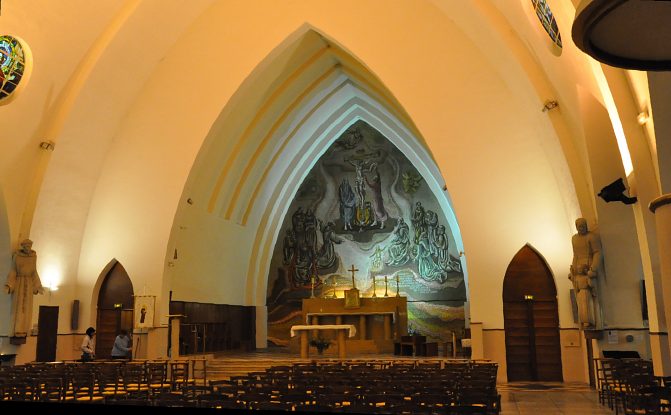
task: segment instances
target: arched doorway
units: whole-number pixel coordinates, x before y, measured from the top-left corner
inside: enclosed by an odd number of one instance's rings
[[[98,304],[96,334],[96,358],[110,358],[113,344],[116,336],[121,329],[125,329],[131,334],[133,326],[133,290],[132,283],[127,273],[124,268],[119,262],[115,262],[105,277],[102,283],[98,299]]]
[[[562,381],[562,370],[556,288],[551,272],[542,257],[527,244],[513,258],[507,269],[503,285],[503,294],[507,371],[509,381]]]

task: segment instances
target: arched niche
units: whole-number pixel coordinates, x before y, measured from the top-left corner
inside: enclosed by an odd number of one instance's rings
[[[556,288],[552,274],[546,262],[538,252],[527,244],[518,251],[507,268],[503,284],[503,296],[507,371],[508,381],[562,381],[562,368]]]
[[[113,260],[105,267],[109,269],[102,280],[97,302],[96,335],[96,357],[101,358],[109,358],[115,337],[122,328],[132,333],[133,323],[134,292],[132,282],[124,267],[117,260]]]
[[[361,119],[383,134],[413,162],[440,204],[454,233],[457,252],[463,251],[463,245],[449,194],[444,188],[445,181],[419,133],[393,96],[365,66],[330,39],[309,26],[300,28],[262,62],[235,94],[212,127],[191,170],[183,191],[182,203],[177,210],[167,250],[166,275],[175,298],[193,301],[261,306],[265,304],[268,272],[273,249],[281,231],[281,225],[290,203],[307,173],[323,153],[349,126]],[[222,284],[221,275],[234,276]],[[202,256],[214,248],[219,254]],[[194,275],[198,276],[200,284],[192,284]]]
[[[553,276],[545,260],[531,246],[527,244],[518,251],[513,258],[508,266],[504,279],[503,288],[503,301],[517,301],[524,300],[525,296],[530,295],[539,300],[555,299],[557,294]]]

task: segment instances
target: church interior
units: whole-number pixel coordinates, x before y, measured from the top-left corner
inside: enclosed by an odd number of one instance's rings
[[[671,314],[671,56],[665,48],[671,36],[663,21],[671,15],[671,3],[627,0],[609,8],[600,0],[292,0],[288,2],[220,0],[0,0],[0,281],[0,398],[11,401],[10,368],[79,363],[87,328],[95,328],[95,360],[108,361],[121,329],[130,333],[129,356],[133,362],[163,362],[164,382],[179,374],[179,362],[187,362],[186,379],[209,368],[209,383],[231,382],[239,373],[216,374],[240,361],[274,361],[276,367],[318,365],[399,372],[409,365],[439,379],[486,377],[493,387],[537,382],[592,387],[606,413],[619,402],[604,391],[613,357],[631,357],[667,395],[671,387],[671,353],[667,327]],[[406,413],[389,397],[371,408]],[[501,412],[500,395],[482,406],[486,411]],[[651,35],[635,39],[623,34],[630,25]],[[384,378],[356,372],[374,384]],[[465,403],[433,403],[443,409]]]

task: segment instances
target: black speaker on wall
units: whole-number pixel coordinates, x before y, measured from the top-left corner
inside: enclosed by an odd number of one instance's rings
[[[79,312],[79,300],[73,300],[71,315],[71,329],[73,330],[77,330],[78,328]]]

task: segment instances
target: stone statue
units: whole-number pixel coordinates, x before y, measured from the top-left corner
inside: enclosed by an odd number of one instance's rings
[[[587,221],[583,218],[578,218],[575,223],[578,233],[572,236],[573,259],[570,269],[569,279],[572,281],[576,295],[580,325],[584,328],[595,327],[594,306],[597,294],[596,287],[596,281],[601,263],[601,244],[599,236],[595,233],[588,230]]]
[[[32,248],[33,241],[26,239],[21,242],[21,249],[14,253],[12,263],[5,287],[7,293],[12,295],[12,309],[10,325],[10,337],[26,337],[31,326],[33,294],[43,294],[43,289],[36,268],[36,253]]]

